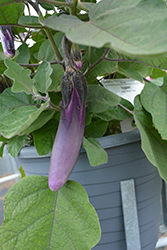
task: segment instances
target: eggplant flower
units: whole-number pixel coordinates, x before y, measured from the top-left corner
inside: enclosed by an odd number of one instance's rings
[[[5,55],[9,58],[10,58],[14,57],[15,53],[14,40],[14,34],[12,28],[13,27],[7,26],[0,26],[0,36],[3,49]]]
[[[56,191],[60,189],[65,183],[68,179],[74,167],[78,157],[82,143],[83,139],[85,124],[85,120],[86,110],[85,106],[86,102],[87,87],[86,80],[81,70],[75,67],[70,55],[68,39],[65,36],[63,39],[63,50],[65,62],[65,67],[66,69],[62,78],[62,106],[60,120],[59,125],[53,147],[51,157],[49,173],[49,187],[52,191]]]

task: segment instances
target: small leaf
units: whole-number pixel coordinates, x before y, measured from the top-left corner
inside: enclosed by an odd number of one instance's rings
[[[45,61],[43,60],[50,61],[54,61],[56,60],[56,56],[51,45],[50,41],[48,39],[44,41],[41,46],[38,53],[37,57],[39,61]],[[62,39],[64,35],[63,33],[59,32],[57,33],[53,36],[53,38],[54,40],[58,46],[58,48],[60,52],[61,54],[62,52],[62,48],[61,43],[62,45]]]
[[[119,106],[114,106],[116,107],[112,107],[101,113],[96,113],[95,116],[102,119],[102,120],[106,121],[117,120],[121,121],[132,117],[132,115],[130,114],[122,108]],[[121,99],[120,105],[121,104],[127,108],[132,111],[134,109],[133,105],[127,100],[122,98]]]
[[[19,168],[19,170],[21,174],[21,178],[27,177],[26,176],[26,175],[21,165]]]
[[[40,27],[40,24],[38,20],[38,17],[36,16],[21,16],[18,22],[19,24],[28,25],[39,25]]]
[[[20,92],[24,91],[25,93],[30,94],[33,85],[33,81],[30,77],[31,70],[29,69],[25,69],[13,61],[8,59],[5,60],[5,65],[6,65],[8,69],[4,72],[6,76],[7,76],[13,80],[14,80],[14,84],[12,88],[12,91],[15,92]]]
[[[34,130],[33,136],[34,134],[34,144],[38,154],[41,155],[45,155],[51,152],[52,150],[53,145],[56,134],[57,129],[58,125],[58,121],[56,119],[52,119],[46,123],[43,127],[35,131]]]
[[[24,136],[15,136],[9,140],[8,145],[8,151],[14,158],[17,157],[17,156],[19,153],[21,149],[22,147],[23,149],[25,139],[26,137],[26,135],[22,135]]]
[[[0,142],[0,158],[4,157],[3,156],[3,154],[4,146],[7,144],[4,142]]]
[[[125,67],[126,68],[122,68],[120,65],[118,68],[118,72],[122,74],[128,76],[126,77],[132,78],[139,81],[139,82],[143,82],[143,78],[142,77],[136,70],[127,68]]]
[[[99,113],[103,112],[109,108],[115,106],[117,106],[121,99],[120,97],[108,90],[103,87],[96,85],[88,85],[87,103],[87,112],[94,113]]]
[[[108,159],[108,156],[106,151],[102,148],[100,144],[96,139],[92,138],[87,138],[87,140],[84,136],[83,141],[83,147],[85,148],[89,161],[90,165],[92,166],[96,166],[107,163]]]
[[[36,89],[40,92],[42,93],[46,93],[48,89],[52,82],[52,81],[50,77],[51,73],[52,75],[53,70],[49,62],[45,61],[43,61],[38,68],[36,74],[34,78],[35,84],[34,84]]]
[[[18,50],[19,52],[19,56],[18,54],[16,61],[18,62],[16,63],[28,64],[30,59],[30,54],[28,46],[26,43],[24,43],[20,46],[19,46]]]
[[[43,250],[47,249],[70,250],[77,250],[79,249],[90,250],[97,244],[100,239],[100,229],[98,217],[93,207],[89,202],[87,194],[83,187],[78,183],[73,181],[69,181],[57,192],[52,192],[48,187],[48,178],[44,176],[28,176],[23,178],[9,189],[5,201],[5,219],[3,224],[0,228],[0,249],[17,250],[24,249]]]
[[[48,91],[54,91],[56,92],[61,90],[61,84],[62,78],[64,71],[63,67],[62,66],[58,64],[53,64],[55,65],[52,65],[53,72],[52,73],[50,77],[51,77],[52,81],[51,85],[49,87]]]
[[[99,119],[99,120],[93,122],[88,125],[85,130],[85,133],[87,137],[91,137],[95,138],[102,137],[105,133],[107,129],[108,123],[109,122],[104,121]]]

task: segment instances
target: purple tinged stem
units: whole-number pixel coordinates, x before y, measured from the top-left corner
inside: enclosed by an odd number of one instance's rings
[[[85,124],[85,119],[86,109],[84,103],[81,105],[80,99],[77,91],[74,86],[73,90],[70,103],[66,109],[62,106],[61,115],[58,129],[52,151],[49,174],[49,187],[52,191],[56,191],[60,189],[65,183],[68,179],[74,167],[78,157],[82,143],[83,139]]]

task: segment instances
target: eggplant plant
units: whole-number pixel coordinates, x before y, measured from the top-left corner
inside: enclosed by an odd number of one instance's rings
[[[121,132],[121,122],[132,117],[133,125],[139,130],[141,137],[141,146],[148,159],[158,170],[162,179],[167,180],[167,115],[166,111],[167,95],[167,28],[166,24],[167,14],[167,5],[165,1],[150,0],[102,0],[98,2],[94,0],[80,1],[76,0],[66,1],[41,0],[37,1],[27,0],[2,0],[0,4],[0,74],[5,84],[0,97],[0,153],[2,158],[4,146],[7,145],[8,151],[15,158],[22,148],[33,145],[39,155],[51,154],[49,177],[41,176],[28,176],[23,178],[10,188],[5,199],[5,218],[0,230],[0,249],[6,250],[35,249],[59,249],[91,249],[99,242],[101,233],[98,217],[83,187],[79,183],[68,180],[76,162],[82,145],[86,151],[91,166],[97,166],[107,162],[107,154],[95,138]],[[135,79],[144,86],[140,94],[135,97],[134,104],[103,87],[103,79],[126,79]],[[93,155],[101,156],[91,160]]]

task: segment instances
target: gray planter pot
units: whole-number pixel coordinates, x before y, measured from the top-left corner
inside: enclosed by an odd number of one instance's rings
[[[158,234],[160,214],[160,202],[161,186],[162,182],[157,170],[147,159],[141,149],[140,136],[138,130],[125,133],[104,137],[98,139],[101,144],[107,151],[109,158],[108,163],[97,167],[92,167],[90,166],[84,149],[82,149],[75,167],[70,177],[70,179],[74,180],[82,184],[88,193],[90,201],[97,211],[100,221],[102,232],[102,236],[98,245],[92,248],[96,250],[126,250],[126,244],[123,217],[121,196],[120,185],[120,181],[131,179],[134,179],[137,202],[137,206],[139,221],[139,226],[142,250],[154,250],[158,238]],[[27,175],[33,174],[48,175],[50,155],[42,156],[38,156],[33,146],[32,147],[22,149],[18,158]]]

